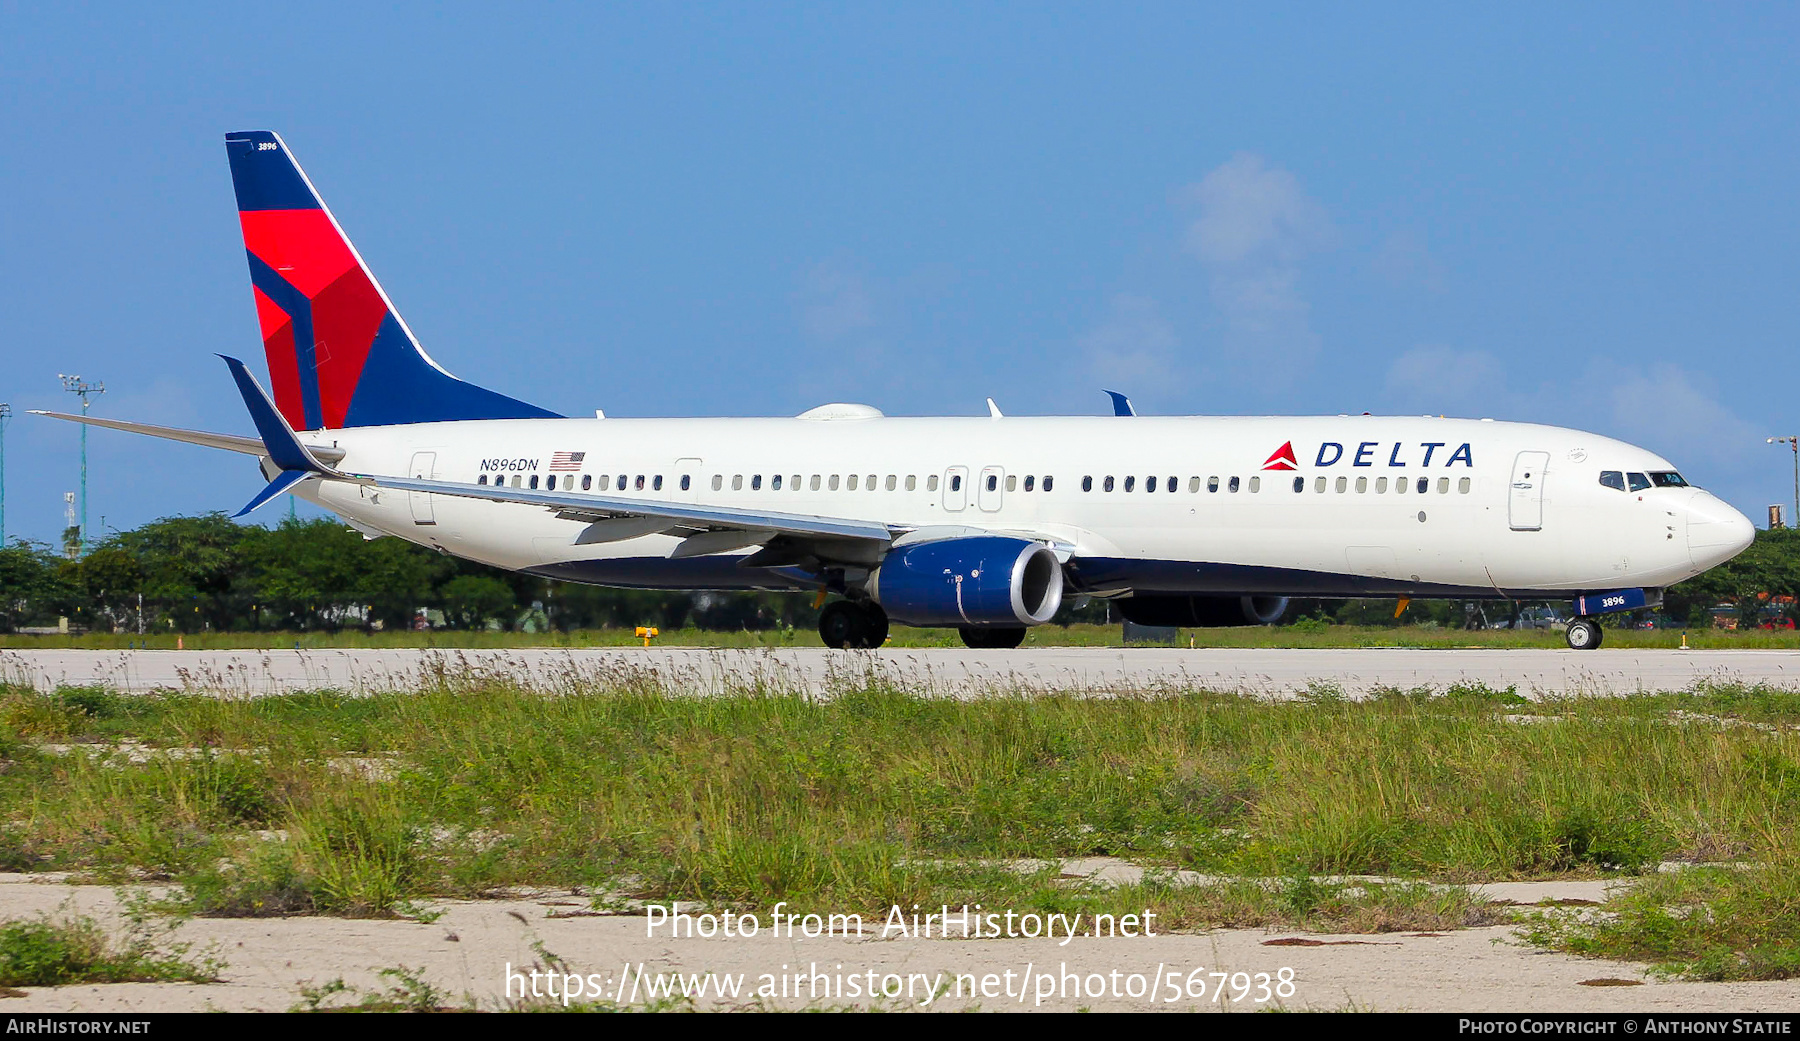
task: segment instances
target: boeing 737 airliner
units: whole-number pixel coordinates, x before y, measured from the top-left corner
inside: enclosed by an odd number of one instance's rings
[[[454,378],[426,355],[279,136],[260,130],[226,137],[272,397],[238,360],[225,359],[259,433],[250,438],[51,413],[42,414],[259,456],[267,485],[239,514],[291,493],[328,508],[368,537],[395,536],[457,556],[566,581],[641,588],[833,591],[819,626],[830,647],[879,647],[893,622],[958,628],[969,647],[1013,647],[1072,595],[1112,598],[1125,618],[1147,625],[1253,625],[1278,619],[1289,597],[1570,598],[1579,617],[1566,634],[1570,647],[1598,647],[1597,615],[1656,605],[1664,588],[1730,559],[1752,542],[1751,522],[1651,451],[1578,430],[1478,420],[1358,416],[1150,418],[1129,415],[1056,418],[890,418],[868,405],[826,404],[790,419],[572,419]]]

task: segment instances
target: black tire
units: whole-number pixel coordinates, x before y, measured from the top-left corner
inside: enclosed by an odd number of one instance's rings
[[[961,627],[958,632],[966,646],[973,649],[1013,649],[1022,645],[1026,630],[1022,627]]]
[[[889,620],[884,610],[877,604],[871,602],[858,605],[861,622],[859,642],[850,645],[867,649],[876,649],[885,645],[889,632]]]
[[[1570,623],[1565,636],[1570,649],[1583,650],[1597,649],[1603,642],[1603,631],[1596,620],[1589,618],[1580,618]]]
[[[827,647],[837,649],[862,646],[861,642],[864,626],[864,615],[857,605],[847,600],[839,600],[829,604],[821,611],[818,621],[820,636]]]

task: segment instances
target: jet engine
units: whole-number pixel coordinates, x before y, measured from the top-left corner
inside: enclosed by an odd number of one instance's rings
[[[1212,596],[1138,595],[1115,601],[1123,617],[1137,625],[1171,627],[1224,627],[1272,624],[1280,618],[1288,605],[1288,598],[1276,596]]]
[[[1062,603],[1063,573],[1054,553],[1043,543],[1003,536],[971,536],[896,546],[867,581],[866,593],[894,620],[917,626],[1031,626],[1049,622]]]

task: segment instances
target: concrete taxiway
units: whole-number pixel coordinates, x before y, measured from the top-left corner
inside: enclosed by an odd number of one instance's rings
[[[935,648],[847,652],[808,648],[741,650],[658,648],[551,649],[485,650],[352,649],[196,651],[0,650],[0,678],[46,690],[61,686],[99,685],[122,691],[184,690],[253,696],[295,691],[330,689],[358,693],[413,689],[444,679],[496,678],[536,689],[559,690],[646,682],[697,695],[752,689],[823,694],[878,678],[944,697],[1015,691],[1070,691],[1099,695],[1203,689],[1283,697],[1331,686],[1352,697],[1385,688],[1409,689],[1477,683],[1530,696],[1574,693],[1611,694],[1686,689],[1698,683],[1735,682],[1800,687],[1800,652],[1771,650],[1549,650],[1050,648],[991,651]]]

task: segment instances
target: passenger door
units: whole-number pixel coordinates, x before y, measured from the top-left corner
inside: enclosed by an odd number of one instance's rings
[[[1527,451],[1518,454],[1515,460],[1509,492],[1509,522],[1513,531],[1536,531],[1542,529],[1544,477],[1550,453]]]

